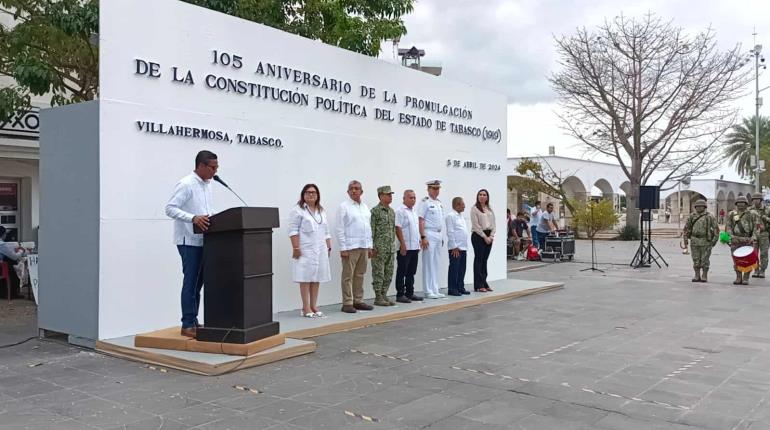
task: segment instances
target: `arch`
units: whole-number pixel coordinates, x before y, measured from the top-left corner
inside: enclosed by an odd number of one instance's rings
[[[734,210],[736,197],[735,192],[731,190],[728,194],[727,197],[727,203],[726,201],[727,206],[726,211]]]
[[[575,176],[570,176],[565,179],[562,185],[564,189],[566,197],[571,200],[585,200],[588,196],[589,191],[585,186],[582,180]],[[565,218],[565,225],[571,217],[571,214],[566,206],[562,203],[559,208],[559,216]]]
[[[619,187],[619,189],[622,193],[627,195],[630,191],[630,182],[628,181],[624,181]]]
[[[563,181],[563,187],[568,198],[574,199],[581,198],[585,198],[588,191],[581,179],[575,176],[570,176]]]
[[[717,195],[716,200],[716,215],[720,224],[724,223],[724,216],[720,215],[723,210],[726,214],[730,209],[727,206],[727,196],[724,190],[720,190]]]
[[[593,185],[593,187],[599,189],[601,193],[602,198],[611,198],[615,194],[612,186],[607,180],[602,178],[596,181]]]
[[[704,200],[708,202],[708,200],[704,195],[699,193],[695,191],[688,191],[689,202],[690,206],[688,213],[692,213],[696,211],[694,205],[696,201],[700,199]]]

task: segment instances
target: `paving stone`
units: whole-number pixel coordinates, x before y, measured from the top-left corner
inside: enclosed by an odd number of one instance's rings
[[[214,401],[210,402],[212,404],[243,412],[247,412],[257,408],[268,404],[272,404],[278,401],[285,400],[282,398],[262,393],[256,395],[249,392],[238,391],[231,397],[220,398]]]
[[[740,430],[769,428],[770,407],[763,401],[770,389],[770,289],[755,281],[749,289],[730,286],[730,259],[726,248],[715,248],[711,284],[694,287],[689,281],[689,257],[681,254],[676,240],[655,242],[672,266],[667,269],[633,270],[626,266],[638,243],[608,242],[596,248],[600,262],[607,263],[605,277],[579,271],[585,263],[564,263],[510,275],[527,279],[567,281],[565,290],[319,337],[317,353],[217,377],[202,377],[172,370],[161,374],[141,365],[52,342],[33,341],[0,351],[0,428],[127,428],[265,428],[291,430],[319,427],[346,429],[477,428],[583,428],[662,429],[727,428]],[[694,407],[686,410],[583,391],[585,388]],[[0,339],[11,339],[26,331],[36,333],[33,320],[27,328],[0,328]],[[352,353],[350,348],[410,358],[409,362]],[[381,419],[374,423],[344,416],[346,410]],[[233,384],[262,390],[259,395],[235,390]],[[663,378],[700,357],[704,358],[669,379]],[[493,376],[455,369],[451,366],[490,372]],[[587,255],[586,242],[578,242],[578,255]],[[476,334],[448,339],[451,335],[472,330]]]
[[[735,429],[743,420],[742,418],[736,417],[704,411],[694,411],[683,414],[677,421],[689,425],[709,429],[719,430],[724,429]]]
[[[607,415],[607,412],[600,409],[592,408],[579,405],[563,403],[564,402],[555,402],[553,405],[545,409],[541,413],[542,415],[572,422],[581,422],[592,425]]]
[[[262,429],[271,428],[279,423],[263,416],[246,413],[248,414],[239,414],[235,416],[228,417],[195,427],[196,430],[221,430],[252,429]]]
[[[568,430],[588,430],[594,428],[582,422],[567,421],[556,418],[534,414],[527,416],[516,423],[518,429],[527,430],[553,429]]]
[[[446,430],[502,430],[510,428],[509,426],[503,426],[466,419],[460,416],[450,416],[452,417],[445,418],[432,425],[431,428]]]
[[[279,422],[289,422],[294,419],[303,416],[311,414],[320,410],[321,408],[319,407],[303,403],[288,399],[285,399],[278,402],[259,407],[250,412],[259,416],[263,416]]]
[[[491,401],[484,401],[475,406],[462,411],[457,415],[477,423],[493,425],[508,425],[532,414],[531,409],[502,401],[495,400]]]
[[[91,426],[102,428],[132,423],[151,417],[151,415],[143,412],[135,408],[101,399],[93,398],[88,398],[73,403],[68,407],[62,409],[60,414]]]
[[[387,413],[383,418],[384,420],[391,421],[395,424],[410,427],[421,427],[435,422],[474,406],[477,402],[456,397],[452,397],[442,394],[431,394],[408,404],[398,406]]]
[[[178,422],[187,426],[194,427],[220,420],[227,418],[233,418],[242,414],[241,412],[208,403],[203,403],[188,408],[171,411],[162,415],[164,419]]]
[[[131,423],[125,424],[110,428],[109,430],[186,430],[192,428],[184,424],[171,420],[167,420],[162,417],[158,416]]]

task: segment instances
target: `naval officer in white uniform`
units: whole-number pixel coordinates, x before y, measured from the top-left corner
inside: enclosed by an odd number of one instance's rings
[[[442,182],[438,180],[427,181],[428,191],[428,196],[422,199],[418,210],[420,235],[421,239],[420,244],[423,251],[422,263],[423,277],[423,289],[426,298],[435,299],[445,297],[439,290],[439,268],[441,251],[443,244],[442,228],[444,224],[445,215],[443,206],[438,197]]]

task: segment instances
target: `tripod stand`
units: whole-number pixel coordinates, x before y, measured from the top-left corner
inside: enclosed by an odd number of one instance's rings
[[[660,261],[668,267],[670,266],[668,264],[652,243],[651,236],[651,209],[642,209],[640,215],[641,219],[640,226],[640,244],[630,264],[632,268],[650,267],[653,262],[660,268],[662,267]],[[647,239],[645,245],[645,223],[647,227]]]
[[[605,271],[596,267],[596,258],[595,241],[594,239],[596,231],[591,237],[591,267],[580,270],[580,272],[591,270],[589,271],[597,271],[603,273]],[[590,223],[592,227],[594,224],[594,209],[593,204],[590,207],[591,222]]]

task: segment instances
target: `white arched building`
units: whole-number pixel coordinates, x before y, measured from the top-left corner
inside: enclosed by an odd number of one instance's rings
[[[600,198],[613,200],[616,208],[620,208],[620,196],[625,194],[629,186],[629,182],[621,167],[615,164],[558,156],[536,156],[527,158],[541,163],[546,171],[551,171],[562,178],[567,196],[576,199]],[[520,191],[508,189],[508,207],[514,212],[521,210]],[[508,176],[519,176],[516,169],[523,158],[519,157],[508,158],[507,171]],[[557,198],[543,195],[540,201],[559,203]],[[559,210],[560,217],[569,217],[569,214],[561,204]]]
[[[525,157],[543,164],[544,170],[553,172],[562,179],[568,196],[572,198],[601,198],[613,200],[617,209],[621,208],[621,196],[625,195],[630,184],[622,168],[616,164],[558,156]],[[732,209],[736,198],[753,192],[753,186],[749,184],[717,179],[692,179],[688,185],[681,184],[681,191],[676,183],[672,189],[661,191],[660,200],[661,209],[669,208],[671,215],[670,221],[675,223],[679,214],[685,217],[694,210],[692,205],[699,198],[704,198],[708,204],[708,210],[716,216],[723,209],[727,212]],[[508,189],[508,206],[514,213],[522,208],[520,191]],[[507,176],[520,176],[515,170],[524,157],[512,157],[507,160]],[[539,199],[544,202],[560,203],[556,197],[542,195]],[[561,217],[570,217],[561,204],[558,212]]]

